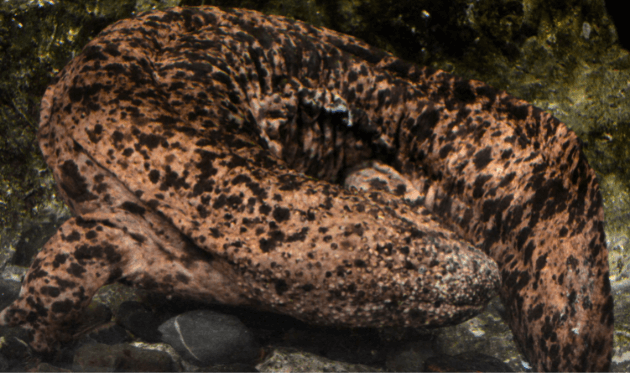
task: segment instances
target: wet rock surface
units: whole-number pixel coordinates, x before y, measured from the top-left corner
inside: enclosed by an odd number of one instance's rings
[[[236,317],[209,311],[199,310],[182,314],[168,320],[159,327],[163,341],[173,346],[178,353],[191,363],[203,366],[214,364],[249,363],[255,360],[259,355],[259,350],[255,342],[252,332],[240,321]]]

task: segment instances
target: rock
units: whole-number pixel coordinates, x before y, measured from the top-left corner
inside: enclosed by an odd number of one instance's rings
[[[164,342],[171,344],[184,359],[196,365],[204,366],[211,365],[249,362],[255,360],[260,352],[251,331],[244,326],[236,317],[205,310],[188,312],[170,319],[159,327]]]
[[[20,290],[20,282],[2,279],[0,279],[0,309],[3,309],[10,304],[16,299],[18,298]]]
[[[72,372],[72,370],[67,369],[60,367],[47,363],[41,363],[37,366],[36,371],[39,372]]]
[[[510,366],[495,358],[490,356],[478,353],[471,352],[469,353],[465,353],[454,356],[446,355],[440,355],[428,358],[425,362],[424,371],[435,372],[513,372]]]
[[[0,355],[0,371],[8,371],[10,364],[9,362],[4,356]]]
[[[19,327],[4,327],[4,326],[0,328],[0,336],[1,340],[0,345],[0,354],[8,359],[10,364],[13,361],[20,361],[28,358],[31,354],[31,350],[27,344],[28,338],[28,331]],[[0,371],[4,371],[4,369],[0,369]]]
[[[330,360],[317,355],[288,348],[278,348],[271,353],[265,360],[255,367],[261,372],[311,372],[315,371],[326,372],[374,372],[383,371],[382,369],[360,364],[354,364]]]
[[[120,306],[116,318],[117,323],[133,333],[133,334],[150,343],[156,343],[162,341],[161,335],[158,330],[159,320],[140,303],[135,301],[125,301]]]
[[[222,364],[203,367],[203,372],[260,372],[253,365],[247,364],[237,363],[232,364]]]
[[[81,344],[94,343],[100,343],[110,345],[114,345],[127,342],[131,342],[131,338],[126,329],[121,326],[111,322],[96,328],[85,335],[81,341]]]
[[[471,351],[482,351],[486,354],[497,358],[506,363],[515,371],[522,371],[528,368],[525,358],[520,354],[515,341],[508,325],[505,320],[505,309],[497,296],[489,304],[485,311],[477,317],[460,324],[439,329],[436,334],[434,342],[434,349],[437,354],[457,355]]]
[[[73,371],[143,371],[166,372],[176,370],[172,359],[167,353],[159,351],[145,350],[126,344],[121,344],[110,346],[103,344],[96,343],[82,346],[75,353]]]
[[[409,371],[419,372],[424,371],[425,361],[429,358],[435,355],[432,348],[432,343],[429,341],[413,341],[415,342],[410,342],[390,352],[387,357],[386,366],[389,371],[400,372],[411,372]]]
[[[383,344],[380,339],[376,330],[368,328],[358,329],[336,330],[333,328],[320,328],[311,327],[307,328],[293,328],[285,331],[281,337],[281,341],[275,341],[270,344],[275,347],[287,347],[315,354],[327,359],[334,361],[358,364],[375,365],[382,365],[386,358],[386,354],[383,348]]]
[[[109,307],[99,302],[90,302],[89,306],[85,310],[80,319],[78,319],[68,330],[73,337],[74,338],[78,338],[97,329],[110,322],[111,322],[113,314]]]

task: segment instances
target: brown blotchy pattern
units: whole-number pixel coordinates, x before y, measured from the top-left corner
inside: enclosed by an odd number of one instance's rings
[[[613,317],[604,234],[602,202],[595,174],[589,167],[574,132],[548,114],[483,83],[459,79],[445,73],[411,65],[348,36],[287,19],[245,10],[177,9],[149,13],[110,26],[60,73],[43,98],[39,138],[42,151],[56,178],[60,193],[78,216],[65,223],[36,258],[25,279],[19,299],[1,313],[4,324],[27,324],[33,331],[32,347],[44,351],[63,335],[64,326],[78,316],[100,286],[117,281],[156,291],[281,312],[315,324],[354,326],[438,326],[462,322],[478,313],[498,289],[516,340],[536,370],[607,370],[611,357]],[[371,159],[371,171],[394,170],[393,187],[365,178],[346,183],[367,190],[351,191],[340,186],[348,176],[357,176],[355,166]]]

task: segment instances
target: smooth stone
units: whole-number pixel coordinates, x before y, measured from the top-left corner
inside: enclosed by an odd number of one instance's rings
[[[259,355],[259,349],[251,331],[239,320],[233,316],[205,310],[198,310],[185,313],[168,320],[159,327],[164,342],[168,343],[187,361],[200,366],[237,363],[246,363],[255,360]]]

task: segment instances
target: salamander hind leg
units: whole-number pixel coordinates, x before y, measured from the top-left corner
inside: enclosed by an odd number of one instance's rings
[[[171,248],[161,248],[169,244],[159,237],[151,237],[145,234],[150,222],[129,211],[114,211],[73,218],[64,223],[38,254],[23,281],[19,298],[0,313],[0,324],[13,326],[22,325],[31,331],[30,345],[37,352],[50,352],[58,341],[68,341],[74,325],[99,288],[118,280],[151,290],[169,292],[173,287],[163,272],[186,273],[186,269],[178,272],[171,267],[179,265],[169,262]],[[176,239],[180,238],[176,232],[167,232]]]
[[[62,331],[89,303],[93,295],[101,286],[111,282],[121,275],[120,268],[125,256],[120,247],[112,242],[119,242],[120,230],[111,227],[109,221],[86,220],[82,218],[73,218],[64,223],[38,254],[24,279],[19,298],[0,313],[0,323],[13,326],[25,324],[32,332],[33,339],[29,342],[34,350],[41,352],[49,351],[53,346],[54,341],[67,338]]]
[[[229,304],[239,304],[245,302],[232,287],[233,281],[222,260],[215,260],[213,255],[202,250],[157,215],[149,212],[139,200],[125,202],[107,211],[88,214],[68,220],[46,244],[36,257],[23,282],[19,298],[0,313],[0,324],[15,326],[23,325],[32,332],[29,343],[36,352],[48,352],[54,349],[56,341],[70,340],[73,326],[100,287],[118,281],[136,287],[169,295],[176,294],[208,301],[216,301]]]

